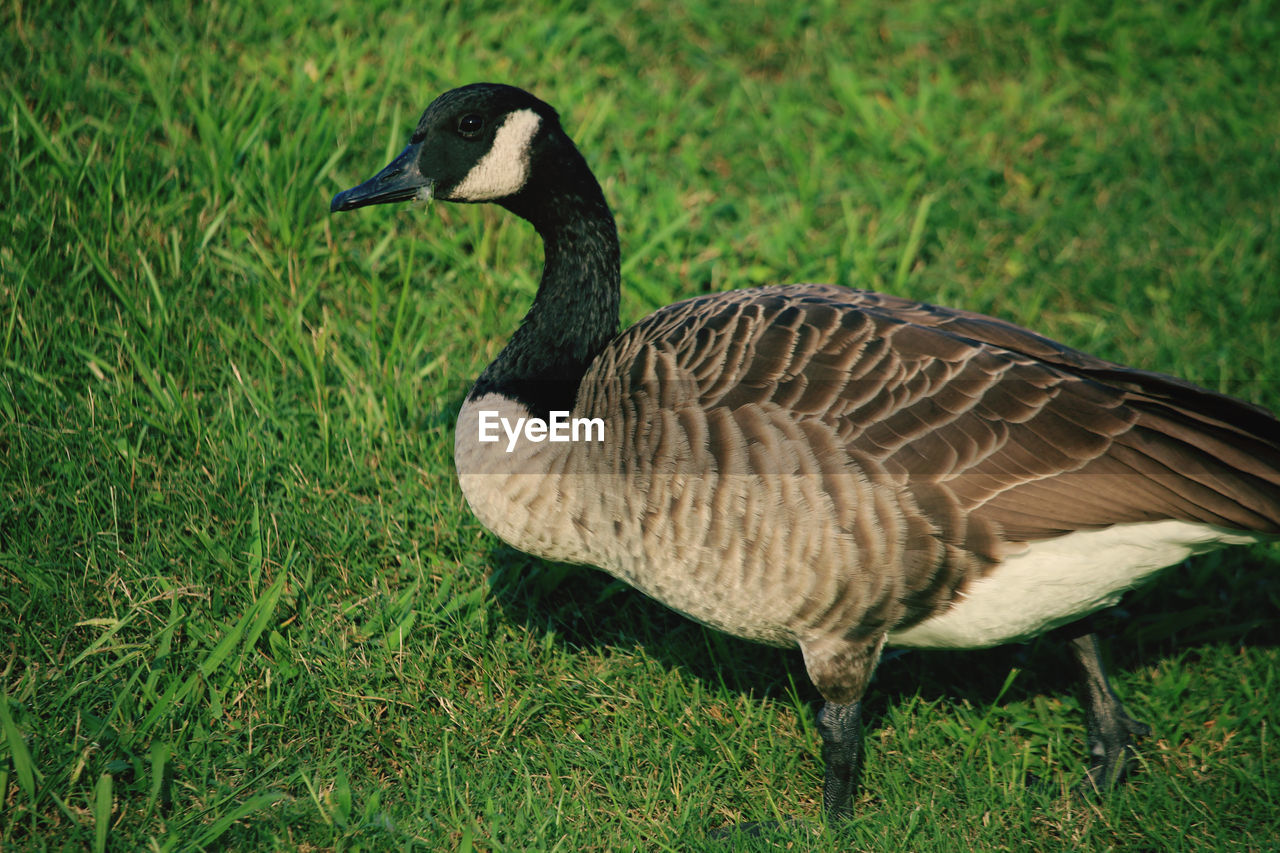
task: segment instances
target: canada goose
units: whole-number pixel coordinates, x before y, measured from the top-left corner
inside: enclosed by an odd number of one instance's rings
[[[334,197],[331,211],[412,199],[497,203],[532,223],[545,244],[544,270],[534,303],[506,346],[478,378],[458,416],[455,457],[464,496],[480,521],[513,546],[543,558],[595,565],[695,620],[742,638],[801,649],[808,673],[826,701],[818,716],[825,764],[824,811],[833,818],[849,815],[860,762],[860,701],[883,647],[975,648],[1025,640],[1115,603],[1125,591],[1191,554],[1280,534],[1280,422],[1262,409],[1172,378],[1099,360],[996,318],[817,283],[764,287],[693,298],[665,307],[618,334],[620,269],[616,227],[599,185],[551,106],[510,85],[474,84],[442,94],[425,110],[407,147],[375,177]],[[1125,774],[1134,735],[1144,734],[1109,687],[1092,634],[1071,640],[1088,689],[1092,781],[1108,786]],[[556,419],[586,424],[577,441],[553,441]]]

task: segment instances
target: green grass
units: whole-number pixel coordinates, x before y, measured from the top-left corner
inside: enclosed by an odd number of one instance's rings
[[[1275,3],[1020,3],[746,4],[727,14],[711,3],[493,4],[291,3],[265,13],[241,4],[7,3],[0,10],[0,190],[0,813],[0,848],[231,849],[685,850],[721,846],[851,849],[1266,850],[1280,837],[1278,548],[1220,552],[1174,569],[1106,620],[1118,691],[1153,729],[1134,783],[1101,802],[1067,794],[1084,772],[1083,718],[1064,653],[1048,643],[977,654],[913,654],[885,663],[868,699],[869,763],[855,823],[822,830],[813,692],[798,655],[751,646],[702,629],[596,574],[543,563],[503,547],[467,513],[451,463],[453,417],[470,382],[519,321],[538,279],[540,251],[529,227],[490,207],[378,208],[331,220],[328,198],[377,171],[402,145],[421,108],[443,89],[483,78],[520,84],[558,106],[617,210],[626,258],[625,322],[678,297],[758,283],[819,279],[875,288],[1001,315],[1108,358],[1172,373],[1280,410],[1280,10]],[[723,825],[794,818],[760,840],[715,841]]]

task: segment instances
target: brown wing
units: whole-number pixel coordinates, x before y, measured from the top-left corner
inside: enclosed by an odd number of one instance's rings
[[[1102,400],[1129,424],[1083,466],[1048,475],[1053,479],[1016,484],[988,498],[982,509],[1009,531],[1023,529],[1029,538],[1054,533],[1054,519],[1061,519],[1059,530],[1162,518],[1205,522],[1229,528],[1274,533],[1280,532],[1280,423],[1266,410],[1165,375],[1130,368],[1090,356],[996,318],[918,303],[874,293],[857,292],[854,304],[890,319],[925,327],[974,344],[987,344],[1015,359],[1028,359],[1055,372],[1064,392],[1026,425],[1039,436],[1055,438],[1054,446],[1061,451],[1101,424],[1084,398]],[[1053,417],[1064,417],[1067,423],[1054,428]],[[1026,442],[1020,429],[1014,443]]]
[[[1170,518],[1280,534],[1280,424],[1264,410],[1169,377],[1128,368],[1088,356],[1004,321],[877,294],[821,285],[792,285],[696,298],[664,308],[625,332],[606,352],[592,373],[626,370],[622,396],[633,395],[634,415],[693,407],[708,413],[727,412],[742,426],[766,413],[787,412],[799,424],[822,425],[863,471],[897,481],[943,537],[976,553],[995,556],[999,540],[1035,540],[1079,529]],[[771,454],[712,447],[707,464],[768,466]],[[796,434],[809,442],[816,433],[806,428]],[[699,440],[715,444],[714,433]]]

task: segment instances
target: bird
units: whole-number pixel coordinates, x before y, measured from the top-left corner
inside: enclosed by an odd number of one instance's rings
[[[374,177],[333,197],[330,212],[410,200],[497,204],[533,225],[545,248],[541,280],[525,317],[464,399],[455,425],[455,464],[464,498],[482,524],[512,547],[544,559],[595,566],[695,621],[746,640],[800,649],[807,673],[823,700],[816,716],[824,765],[822,812],[831,822],[851,817],[862,764],[861,702],[884,647],[974,649],[1024,641],[1055,630],[1065,637],[1084,676],[1091,784],[1108,789],[1126,775],[1147,726],[1133,719],[1110,685],[1088,617],[1171,565],[1218,547],[1273,540],[1280,532],[1280,423],[1268,410],[1178,379],[1100,359],[998,318],[865,290],[806,282],[695,296],[664,307],[620,331],[620,247],[615,220],[599,183],[553,107],[520,87],[477,82],[443,93],[426,108],[403,151]]]

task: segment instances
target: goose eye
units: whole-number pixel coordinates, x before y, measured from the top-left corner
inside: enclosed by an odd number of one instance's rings
[[[467,114],[460,118],[457,126],[457,130],[460,135],[466,138],[474,138],[479,134],[483,126],[483,120],[480,116],[473,114]]]

